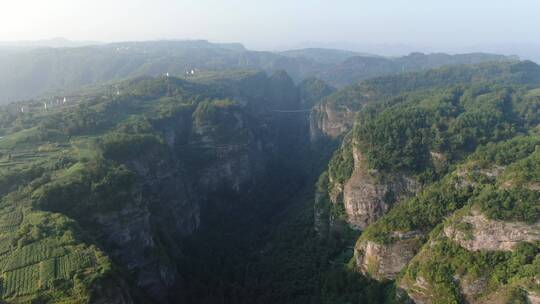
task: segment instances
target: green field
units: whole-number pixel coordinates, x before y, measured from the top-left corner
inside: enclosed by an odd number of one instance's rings
[[[10,205],[0,210],[0,298],[10,303],[24,303],[39,296],[57,297],[57,289],[61,286],[62,292],[60,298],[83,298],[87,297],[89,285],[100,272],[103,267],[108,268],[108,260],[96,258],[96,249],[85,244],[74,238],[74,232],[70,226],[71,221],[61,215],[44,212],[36,211],[28,207],[21,207],[17,208]],[[75,277],[84,282],[82,292],[76,289],[72,282]]]

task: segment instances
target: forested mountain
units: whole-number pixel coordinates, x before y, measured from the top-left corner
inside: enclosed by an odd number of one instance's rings
[[[305,123],[307,113],[294,113],[300,106],[299,92],[286,73],[267,74],[247,71],[188,82],[174,77],[140,78],[117,84],[122,93],[112,95],[107,87],[77,102],[42,103],[30,102],[7,105],[2,112],[2,164],[1,175],[2,274],[1,299],[10,302],[38,301],[53,302],[176,302],[182,299],[192,302],[202,301],[198,292],[203,292],[208,301],[222,297],[219,287],[207,294],[197,281],[206,281],[204,271],[212,271],[212,253],[192,255],[191,251],[204,249],[208,240],[234,249],[223,240],[213,240],[205,231],[219,227],[227,232],[229,216],[251,225],[270,225],[258,217],[256,222],[251,218],[264,211],[269,220],[279,210],[303,182],[304,170],[300,159],[307,142]],[[198,230],[201,238],[184,239]],[[267,226],[250,230],[260,233]],[[210,259],[199,264],[201,256]]]
[[[312,137],[318,137],[322,132],[325,136],[336,137],[343,134],[353,126],[355,113],[366,105],[387,100],[408,92],[420,91],[432,88],[442,88],[452,85],[464,85],[472,83],[486,83],[495,82],[503,84],[514,84],[533,85],[539,82],[539,68],[535,63],[528,61],[520,62],[486,63],[476,65],[456,65],[415,73],[405,73],[393,76],[372,78],[342,89],[322,100],[320,104],[314,109],[315,113],[312,117],[312,124],[317,127],[312,128]]]
[[[440,53],[427,54],[419,53],[412,53],[411,55],[395,58],[389,58],[368,56],[357,56],[349,58],[325,71],[316,76],[336,86],[344,86],[362,80],[379,76],[390,75],[407,72],[430,69],[448,65],[471,64],[476,64],[491,61],[510,61],[517,58],[480,53],[476,53],[456,55],[451,55]]]
[[[462,64],[486,61],[499,61],[512,59],[503,56],[483,54],[446,55],[442,54],[433,54],[429,55],[417,54],[395,59],[361,55],[357,53],[339,50],[317,49],[296,50],[278,53],[249,51],[240,44],[211,43],[201,40],[185,41],[129,42],[66,48],[42,48],[34,49],[20,48],[0,49],[0,103],[4,104],[8,102],[27,99],[45,95],[67,94],[78,91],[81,87],[105,83],[112,80],[118,80],[145,75],[158,76],[168,73],[175,76],[188,78],[200,73],[220,71],[224,69],[256,69],[272,72],[284,69],[297,83],[307,78],[314,77],[321,79],[334,86],[342,86],[370,77],[393,74],[451,64]]]
[[[540,208],[537,162],[540,101],[538,94],[540,67],[530,62],[446,68],[425,72],[371,80],[327,98],[326,102],[338,111],[353,112],[351,124],[341,126],[340,133],[328,133],[344,139],[319,180],[315,202],[316,229],[323,238],[337,239],[333,243],[349,239],[350,229],[362,232],[355,245],[354,256],[343,271],[362,274],[381,282],[394,281],[397,290],[393,300],[418,303],[534,303],[539,296]],[[350,294],[343,297],[351,301],[357,296]],[[333,124],[327,121],[322,127]]]
[[[284,51],[278,54],[289,57],[300,58],[305,58],[313,60],[319,62],[327,64],[339,64],[350,58],[361,56],[370,57],[377,57],[376,55],[366,54],[343,50],[332,49],[310,48],[305,49],[299,49]]]
[[[413,55],[392,59],[331,50],[302,50],[277,54],[245,50],[241,45],[189,42],[126,43],[68,49],[40,49],[3,57],[0,63],[19,73],[2,75],[3,95],[24,93],[29,100],[6,104],[0,110],[0,300],[7,303],[534,303],[540,296],[540,166],[540,65],[491,55]],[[65,97],[59,92],[38,98],[30,97],[56,89],[73,90]],[[348,70],[335,73],[340,65]]]

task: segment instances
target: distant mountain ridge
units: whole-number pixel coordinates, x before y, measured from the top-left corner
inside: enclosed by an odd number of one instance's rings
[[[75,91],[84,86],[92,85],[145,75],[154,76],[166,74],[181,76],[189,76],[202,71],[215,71],[235,69],[255,69],[270,72],[281,70],[286,71],[296,83],[311,77],[316,77],[335,87],[340,87],[368,78],[397,74],[406,71],[413,71],[445,65],[476,63],[487,61],[505,61],[513,59],[502,55],[478,54],[449,55],[443,54],[426,54],[415,53],[401,58],[387,58],[341,50],[323,49],[303,49],[274,53],[248,50],[240,43],[213,43],[203,40],[164,40],[158,41],[123,42],[88,46],[51,48],[18,48],[0,49],[0,103],[28,99],[50,93],[57,94],[68,91]],[[63,40],[58,40],[57,45],[68,44]]]
[[[102,44],[101,42],[93,41],[75,41],[60,37],[55,38],[39,40],[30,40],[8,41],[0,41],[0,47],[19,48],[38,48],[49,47],[54,48],[73,47],[77,47]]]
[[[451,55],[443,53],[438,53],[426,54],[417,52],[401,57],[393,58],[357,56],[349,58],[318,75],[318,77],[336,86],[345,86],[356,81],[375,77],[384,76],[406,72],[410,72],[427,69],[435,68],[447,65],[468,64],[475,64],[490,61],[507,61],[520,60],[516,57],[483,53],[475,53]]]
[[[285,51],[279,52],[279,54],[289,57],[297,58],[300,57],[308,58],[322,63],[335,64],[341,63],[351,58],[359,56],[370,57],[378,57],[377,55],[366,53],[357,52],[345,50],[336,49],[320,48],[307,48],[303,49],[293,49]]]

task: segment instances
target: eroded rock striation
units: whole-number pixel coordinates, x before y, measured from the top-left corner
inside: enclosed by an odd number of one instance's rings
[[[515,222],[508,222],[489,219],[485,216],[477,212],[471,215],[465,216],[458,223],[445,227],[444,234],[464,248],[471,251],[478,251],[482,250],[495,251],[511,251],[517,245],[523,242],[533,242],[540,241],[540,223],[530,224]]]
[[[352,175],[345,185],[343,191],[343,200],[347,216],[348,223],[352,226],[360,229],[364,229],[379,218],[386,213],[392,204],[398,203],[403,199],[415,193],[420,187],[419,183],[403,174],[385,174],[375,170],[367,169],[366,161],[363,155],[356,146],[353,146],[354,169]]]
[[[418,232],[403,234],[395,233],[395,240],[387,244],[364,239],[360,239],[356,245],[354,251],[354,256],[356,264],[362,273],[379,281],[395,279],[397,275],[409,262],[419,250],[421,243],[418,238],[423,235]]]

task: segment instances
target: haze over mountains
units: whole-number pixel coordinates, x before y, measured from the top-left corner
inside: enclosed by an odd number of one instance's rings
[[[79,47],[84,46],[101,44],[100,42],[84,41],[74,41],[60,37],[55,38],[42,40],[32,40],[10,41],[0,41],[0,48],[4,47],[5,48],[54,48],[75,47]]]
[[[420,45],[401,43],[372,43],[334,42],[307,41],[286,45],[278,45],[266,48],[253,48],[258,51],[283,52],[292,50],[311,49],[321,49],[342,50],[346,52],[351,52],[361,55],[374,55],[388,57],[398,57],[407,55],[414,52],[433,53],[444,53],[453,54],[479,52],[484,52],[512,56],[517,56],[522,59],[531,60],[536,62],[540,61],[540,45],[535,43],[519,42],[495,43],[474,44],[457,46],[453,45],[435,47],[427,45]],[[54,48],[65,47],[76,47],[109,44],[114,42],[88,41],[84,41],[72,40],[62,37],[50,38],[52,39],[34,40],[8,41],[0,41],[0,48],[39,48],[50,47]]]
[[[183,77],[226,69],[258,69],[270,72],[284,69],[296,83],[311,77],[317,77],[333,86],[341,87],[367,78],[436,67],[451,64],[471,64],[486,61],[516,60],[518,58],[480,53],[449,56],[441,53],[426,54],[416,53],[402,57],[390,58],[370,54],[332,49],[311,48],[277,52],[250,51],[238,43],[211,43],[203,40],[177,41],[129,42],[79,46],[85,43],[74,43],[60,39],[51,41],[43,41],[43,45],[68,47],[41,47],[39,42],[22,44],[26,47],[0,49],[0,102],[4,103],[49,94],[69,94],[82,87],[144,75],[158,76],[166,73]]]
[[[456,45],[451,44],[436,47],[428,44],[424,45],[420,45],[401,43],[364,43],[342,42],[322,42],[312,41],[283,46],[276,48],[281,50],[292,49],[317,48],[340,49],[375,54],[392,57],[403,56],[413,52],[434,53],[442,52],[452,54],[479,52],[485,52],[510,56],[517,56],[525,60],[532,60],[536,62],[540,62],[540,44],[532,42],[520,42],[494,43],[474,44],[476,43]]]

